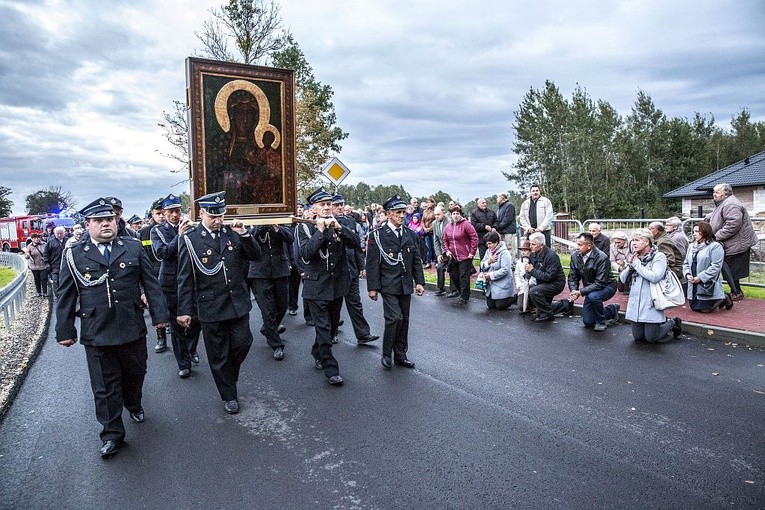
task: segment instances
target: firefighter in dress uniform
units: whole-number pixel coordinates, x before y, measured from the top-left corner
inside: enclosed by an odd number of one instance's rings
[[[297,234],[300,244],[300,256],[305,266],[302,295],[309,308],[316,333],[312,351],[315,367],[323,371],[330,385],[342,385],[343,379],[339,374],[338,363],[332,353],[332,340],[338,329],[343,298],[347,294],[350,283],[346,253],[346,247],[353,247],[357,239],[354,232],[339,223],[332,215],[332,196],[321,187],[308,197],[311,208],[317,212],[316,225],[303,223],[297,227],[304,230]]]
[[[153,227],[164,222],[164,216],[162,210],[162,202],[164,198],[160,197],[152,203],[150,211],[151,217],[148,224],[142,227],[138,232],[138,236],[144,250],[151,260],[155,276],[159,279],[159,272],[161,264],[161,259],[158,259],[152,248],[150,234]],[[164,328],[156,328],[157,343],[154,348],[156,354],[163,352],[167,349],[167,330]]]
[[[152,249],[156,258],[161,260],[159,279],[171,318],[172,344],[173,352],[177,362],[180,378],[184,379],[190,377],[192,364],[199,364],[197,349],[201,328],[199,321],[193,317],[189,327],[185,328],[180,326],[176,320],[178,313],[178,289],[177,276],[178,266],[179,236],[185,232],[190,226],[188,219],[181,219],[181,212],[182,206],[180,197],[170,194],[162,202],[163,213],[166,221],[152,229],[151,234]]]
[[[56,305],[56,338],[59,344],[69,347],[77,341],[75,317],[80,319],[79,341],[84,345],[90,379],[95,401],[96,417],[102,425],[100,455],[105,458],[116,454],[125,438],[125,430],[122,418],[123,407],[127,409],[133,422],[142,423],[145,418],[142,402],[142,388],[147,366],[146,326],[144,319],[144,305],[148,303],[153,325],[166,328],[169,317],[151,262],[136,238],[116,236],[118,229],[112,204],[101,197],[79,212],[85,217],[88,235],[65,251],[60,273],[59,296]]]
[[[224,403],[224,410],[231,415],[239,411],[237,384],[241,365],[245,360],[253,340],[249,322],[249,313],[252,307],[245,275],[249,261],[258,260],[261,255],[260,248],[240,221],[235,221],[231,227],[224,226],[225,202],[225,191],[207,194],[196,200],[200,207],[201,223],[180,235],[178,263],[178,324],[182,327],[190,327],[194,316],[200,321],[208,360],[215,384]]]
[[[413,291],[419,296],[423,295],[425,283],[417,236],[414,232],[402,225],[407,204],[397,195],[393,195],[383,206],[389,220],[369,235],[366,264],[367,288],[369,297],[376,301],[379,294],[382,294],[385,325],[383,337],[383,351],[381,361],[384,368],[391,369],[393,364],[408,368],[415,368],[415,363],[407,358],[409,321],[411,298]]]

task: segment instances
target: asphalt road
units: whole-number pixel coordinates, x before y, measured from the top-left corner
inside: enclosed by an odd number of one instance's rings
[[[511,312],[489,312],[481,300],[471,300],[466,310],[430,293],[413,300],[410,353],[418,368],[382,370],[379,345],[357,347],[347,318],[335,350],[346,385],[332,388],[313,366],[309,351],[313,335],[300,316],[286,318],[286,360],[276,363],[259,331],[259,313],[250,314],[256,340],[241,373],[239,415],[225,415],[204,358],[190,379],[179,380],[172,353],[150,354],[144,401],[146,423],[127,423],[127,443],[116,457],[104,461],[97,455],[100,444],[82,346],[63,349],[50,337],[0,428],[0,508],[124,508],[436,508],[765,508],[765,352],[687,336],[679,342],[658,346],[634,344],[627,325],[618,325],[599,335],[582,327],[577,317],[538,325]],[[374,333],[382,334],[382,305],[363,299]]]

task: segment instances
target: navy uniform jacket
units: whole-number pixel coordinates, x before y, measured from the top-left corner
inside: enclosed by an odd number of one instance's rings
[[[147,334],[141,297],[142,289],[148,301],[153,324],[169,322],[168,311],[159,285],[153,271],[151,262],[137,239],[130,237],[116,237],[112,243],[109,265],[90,239],[73,244],[70,249],[71,257],[65,252],[61,268],[56,307],[57,324],[56,329],[56,340],[76,339],[75,316],[81,319],[80,342],[85,345],[104,346],[125,344],[140,339]],[[94,284],[108,272],[102,283]]]
[[[141,240],[143,248],[151,260],[155,270],[155,274],[159,274],[161,259],[158,259],[152,247],[151,236],[151,230],[157,225],[152,219],[149,224],[142,227],[138,232],[138,238]]]
[[[201,223],[195,227],[187,230],[178,240],[178,316],[188,315],[196,317],[202,322],[215,322],[242,317],[248,313],[252,308],[248,286],[244,277],[250,260],[259,260],[262,251],[250,234],[240,235],[228,227],[223,227],[219,232],[222,239],[214,239]]]
[[[304,299],[314,300],[331,301],[344,296],[348,293],[350,286],[350,276],[346,252],[346,246],[353,247],[357,241],[353,232],[343,225],[340,231],[328,227],[323,233],[311,224],[301,224],[296,228],[304,230],[298,234],[300,245],[300,255],[305,266],[303,277],[304,286],[302,295]]]
[[[402,225],[402,234],[400,240],[387,223],[370,233],[367,248],[366,268],[367,274],[367,290],[374,290],[386,294],[398,295],[413,294],[415,284],[425,285],[424,274],[418,244],[417,234]]]
[[[258,226],[250,230],[261,250],[261,258],[250,263],[248,277],[265,279],[285,277],[290,276],[290,251],[294,240],[293,233],[287,228],[280,225],[277,232],[269,225]]]
[[[349,263],[349,271],[356,276],[364,269],[365,261],[365,256],[361,246],[361,242],[356,231],[356,222],[354,218],[349,216],[340,216],[336,218],[341,225],[345,226],[352,232],[354,237],[356,240],[355,246],[351,247],[346,247],[346,252]]]
[[[150,233],[152,250],[155,255],[161,262],[159,274],[159,282],[163,289],[177,291],[178,251],[179,253],[178,236],[178,230],[168,222],[165,222],[152,228]]]

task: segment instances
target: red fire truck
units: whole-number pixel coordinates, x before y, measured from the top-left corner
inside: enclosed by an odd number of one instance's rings
[[[0,249],[7,252],[12,251],[17,252],[26,246],[28,240],[32,233],[42,234],[46,228],[51,229],[56,226],[72,227],[75,223],[69,218],[61,218],[57,215],[26,215],[6,218],[0,218]]]

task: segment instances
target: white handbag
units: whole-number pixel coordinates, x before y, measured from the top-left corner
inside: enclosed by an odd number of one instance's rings
[[[683,305],[686,300],[680,281],[674,273],[668,268],[663,279],[658,282],[650,284],[653,304],[656,310],[664,310],[669,308]]]

